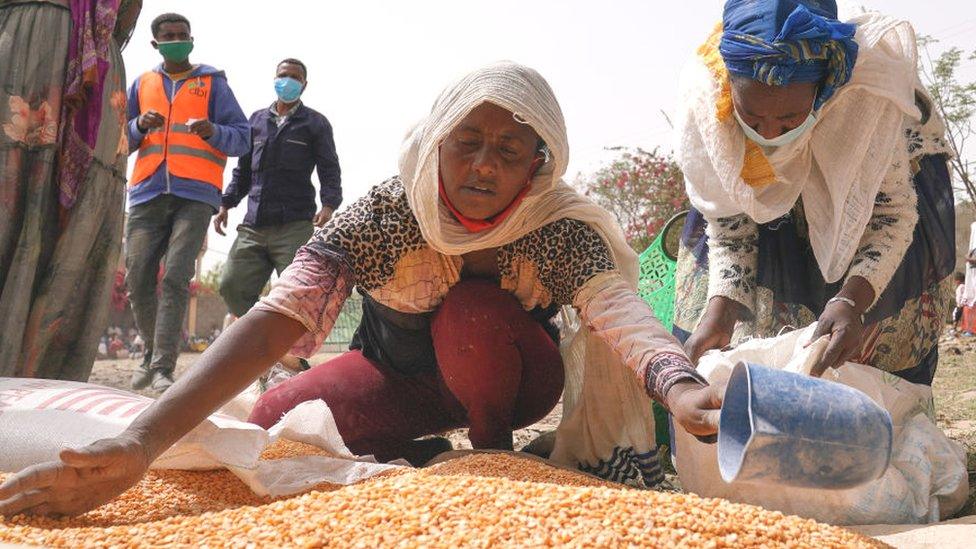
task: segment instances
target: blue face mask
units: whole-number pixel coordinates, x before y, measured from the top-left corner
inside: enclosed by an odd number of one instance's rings
[[[772,148],[784,146],[794,141],[812,127],[816,122],[816,117],[812,108],[804,122],[795,128],[786,132],[775,138],[769,139],[764,137],[743,121],[736,109],[733,108],[734,115],[738,123],[741,127],[747,138],[764,147],[772,147]]]
[[[280,100],[286,103],[292,103],[298,100],[302,93],[303,89],[303,84],[294,78],[288,77],[280,77],[275,79],[274,85],[276,93]]]

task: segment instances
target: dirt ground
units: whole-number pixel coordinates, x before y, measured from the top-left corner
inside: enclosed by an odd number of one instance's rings
[[[970,490],[969,501],[959,516],[976,514],[976,337],[958,338],[946,334],[942,339],[940,346],[941,360],[933,387],[937,417],[940,426],[953,439],[964,445],[967,449]],[[141,360],[103,360],[96,363],[89,382],[130,390],[130,379]],[[544,420],[514,433],[514,448],[520,449],[543,433],[554,430],[561,416],[562,408],[560,403]],[[446,434],[456,449],[471,448],[464,430],[457,430]],[[200,354],[187,353],[180,356],[177,369],[178,376],[194,363]],[[311,364],[320,364],[333,355],[321,354],[313,358]],[[152,397],[159,396],[149,388],[138,393]],[[670,474],[668,480],[677,485],[677,479]]]
[[[967,451],[967,469],[969,473],[970,496],[966,505],[959,515],[976,515],[976,337],[956,338],[947,335],[943,337],[940,347],[940,362],[933,386],[935,398],[935,408],[939,425],[950,437],[964,445]]]

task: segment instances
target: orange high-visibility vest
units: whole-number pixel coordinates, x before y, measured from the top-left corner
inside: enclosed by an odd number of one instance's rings
[[[141,143],[130,185],[134,186],[150,178],[165,159],[170,173],[179,177],[208,183],[222,190],[224,168],[227,161],[227,156],[190,131],[187,121],[208,119],[209,96],[212,90],[210,76],[197,76],[188,78],[179,89],[171,100],[166,95],[162,74],[155,72],[149,72],[140,77],[138,95],[141,114],[153,109],[163,115],[166,119],[164,126],[148,131]]]

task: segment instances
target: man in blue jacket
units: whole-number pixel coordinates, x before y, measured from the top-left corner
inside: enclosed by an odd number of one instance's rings
[[[194,262],[204,243],[210,220],[220,206],[226,157],[246,154],[250,146],[247,121],[222,71],[206,65],[192,65],[188,58],[193,45],[189,21],[179,14],[162,14],[152,22],[153,46],[163,56],[163,63],[134,81],[128,93],[129,140],[130,152],[139,151],[128,191],[128,216],[125,229],[126,281],[137,327],[146,344],[146,358],[131,380],[134,390],[150,385],[161,392],[171,385],[180,347],[182,327],[189,296],[189,282],[194,273]],[[161,261],[163,273],[158,298],[157,285]]]
[[[233,315],[242,316],[253,306],[274,269],[280,274],[292,261],[298,248],[307,242],[316,226],[322,227],[342,201],[340,170],[330,123],[325,116],[303,104],[300,97],[307,84],[307,67],[298,59],[286,59],[277,65],[275,87],[278,98],[270,107],[258,110],[250,117],[251,152],[240,158],[231,182],[224,191],[220,211],[214,219],[215,230],[223,236],[226,225],[228,209],[237,206],[246,195],[249,208],[228,257],[220,287],[220,292]],[[311,180],[313,168],[318,173],[321,208],[316,214],[315,190]]]

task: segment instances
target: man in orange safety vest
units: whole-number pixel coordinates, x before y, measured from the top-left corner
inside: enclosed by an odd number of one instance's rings
[[[225,74],[210,66],[191,64],[188,57],[193,45],[189,20],[180,15],[170,13],[159,16],[152,22],[153,46],[163,56],[163,63],[135,80],[129,90],[128,105],[130,152],[138,152],[128,191],[128,215],[125,230],[126,282],[137,327],[146,344],[145,360],[132,379],[133,389],[151,387],[159,392],[171,386],[181,341],[182,327],[189,296],[189,283],[194,273],[194,262],[204,243],[210,219],[220,206],[224,170],[228,157],[246,154],[250,148],[250,129],[247,120],[227,82]]]

